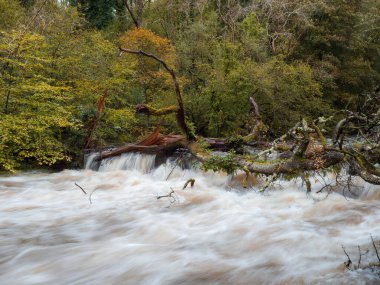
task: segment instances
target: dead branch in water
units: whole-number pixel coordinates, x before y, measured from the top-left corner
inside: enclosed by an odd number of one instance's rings
[[[230,173],[237,171],[244,171],[247,176],[251,174],[266,176],[266,182],[261,191],[266,190],[276,179],[284,177],[292,179],[298,177],[304,177],[307,193],[311,192],[311,184],[307,177],[310,173],[321,172],[334,172],[344,167],[350,175],[347,184],[342,188],[350,190],[351,176],[358,176],[370,184],[380,185],[380,168],[376,165],[380,159],[380,143],[378,133],[380,126],[380,111],[379,100],[372,100],[373,105],[365,111],[355,112],[347,110],[342,111],[347,114],[345,120],[335,116],[343,113],[339,112],[328,118],[320,117],[314,120],[301,119],[283,135],[269,143],[260,152],[253,154],[244,153],[240,154],[233,153],[226,156],[212,157],[204,145],[208,143],[212,147],[231,149],[233,145],[226,139],[211,139],[196,137],[189,130],[184,119],[184,111],[181,93],[175,73],[163,60],[152,54],[120,48],[120,51],[132,54],[141,55],[158,61],[171,74],[175,87],[178,105],[158,110],[145,105],[137,106],[141,112],[164,114],[174,111],[177,115],[177,122],[186,136],[160,134],[158,128],[142,142],[131,144],[99,154],[97,160],[108,158],[128,152],[154,153],[172,151],[181,148],[188,149],[192,155],[208,169]],[[238,141],[240,145],[256,139],[265,132],[266,128],[262,120],[257,102],[251,96],[250,101],[254,115],[255,126],[249,135],[245,137],[239,137],[230,141]],[[334,120],[337,121],[332,141],[326,138],[325,124]],[[348,140],[344,134],[356,134],[356,140]],[[320,191],[324,189],[331,190],[332,186],[326,184]],[[379,94],[375,93],[367,96],[378,98]]]
[[[358,246],[358,250],[359,254],[358,265],[357,264],[358,268],[360,268],[362,256],[361,249],[359,245]]]
[[[373,239],[372,234],[371,237],[372,244],[374,248],[377,258],[380,264],[380,259],[379,255],[378,250]]]
[[[371,262],[367,261],[367,262],[363,264],[362,257],[363,257],[363,253],[361,248],[359,245],[357,246],[358,250],[358,261],[356,265],[353,263],[351,259],[344,246],[342,244],[342,248],[344,252],[347,257],[347,261],[345,262],[344,263],[346,269],[352,271],[352,270],[365,269],[369,269],[378,271],[380,274],[380,259],[377,247],[376,248],[375,242],[371,234],[370,236],[372,245],[375,251],[376,259],[377,257],[378,262]],[[364,255],[368,254],[370,251],[368,248],[364,253]]]
[[[178,166],[179,161],[183,159],[184,153],[183,151],[178,158],[176,160],[174,165],[166,178],[167,181],[171,175],[176,167]]]
[[[76,183],[74,183],[76,187],[77,186],[86,196],[87,194],[87,193],[81,186]]]
[[[149,153],[156,154],[160,152],[164,152],[174,151],[179,148],[185,146],[185,140],[184,136],[178,135],[167,135],[165,136],[160,133],[160,127],[158,126],[152,133],[143,140],[139,142],[134,144],[130,144],[108,151],[103,152],[98,155],[95,160],[100,160],[120,155],[124,153],[133,152],[145,153]]]
[[[83,187],[82,187],[76,183],[74,183],[76,187],[77,186],[86,196],[87,194],[87,192],[85,191]],[[91,192],[89,196],[89,201],[91,205],[92,203],[92,196],[95,191],[98,190],[97,188],[95,189]]]
[[[158,200],[165,198],[168,198],[170,203],[166,208],[170,208],[171,205],[177,201],[177,199],[173,196],[175,193],[174,189],[173,188],[169,188],[171,189],[171,192],[165,195],[161,195],[156,197],[157,201]],[[193,187],[195,182],[195,179],[191,178],[192,179],[188,179],[182,188],[182,190],[186,189],[189,184],[190,184],[191,187]]]
[[[333,171],[333,167],[339,168],[346,167],[350,175],[359,177],[371,184],[380,185],[380,169],[376,164],[380,159],[380,142],[375,128],[380,128],[380,105],[375,105],[367,113],[347,111],[354,119],[348,124],[339,121],[336,129],[339,129],[338,133],[357,133],[356,142],[346,141],[343,136],[339,136],[340,144],[338,148],[335,144],[336,138],[330,141],[326,139],[323,128],[324,124],[334,119],[334,116],[327,118],[322,117],[309,121],[303,118],[292,128],[282,136],[272,142],[270,147],[254,155],[240,156],[236,155],[234,160],[216,159],[209,160],[206,154],[199,157],[199,161],[212,163],[211,168],[208,164],[208,169],[232,171],[238,170],[267,176],[266,182],[262,190],[267,189],[277,176],[296,177],[307,177],[308,173],[312,173],[320,171]],[[311,191],[311,184],[305,179],[307,191]],[[380,96],[375,93],[367,96]],[[346,187],[350,187],[349,183]]]
[[[176,199],[171,195],[174,194],[174,190],[172,188],[172,190],[169,194],[155,197],[157,198],[157,200],[164,198],[172,198]]]
[[[182,190],[186,189],[189,184],[190,184],[191,189],[193,187],[195,183],[195,179],[192,178],[188,180],[184,185],[182,189]]]
[[[350,267],[352,263],[351,259],[347,252],[346,251],[344,246],[342,244],[342,248],[344,252],[347,257],[347,261],[345,262],[344,263],[344,264],[346,268],[346,269],[351,270]]]
[[[166,208],[170,208],[172,204],[176,202],[176,198],[172,195],[176,192],[171,188],[171,192],[170,193],[166,195],[158,196],[156,197],[158,201],[159,200],[163,198],[168,198],[168,199],[170,203]]]

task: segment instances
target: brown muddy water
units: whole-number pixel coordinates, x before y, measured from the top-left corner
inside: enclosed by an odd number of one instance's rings
[[[360,245],[363,253],[362,263],[376,262],[370,236],[376,241],[380,241],[380,188],[356,181],[364,187],[356,200],[334,192],[325,199],[326,193],[307,195],[300,182],[281,182],[265,193],[259,193],[256,186],[247,190],[231,188],[231,178],[221,174],[205,173],[200,171],[175,169],[167,181],[166,177],[173,168],[169,163],[153,170],[154,156],[127,155],[103,163],[98,172],[88,169],[80,171],[68,170],[55,174],[26,173],[8,177],[0,177],[0,284],[359,284],[380,284],[380,274],[371,270],[346,271],[343,264],[347,259],[342,249],[343,244],[354,262],[358,260],[357,246]],[[182,191],[182,186],[190,177],[196,180],[194,187]],[[164,198],[157,200],[157,196],[169,194],[174,189],[173,198]],[[88,194],[83,193],[74,183],[83,187]],[[92,191],[92,205],[88,199]]]

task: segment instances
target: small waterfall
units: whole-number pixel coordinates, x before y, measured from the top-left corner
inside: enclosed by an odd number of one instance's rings
[[[85,169],[94,169],[95,167],[95,159],[98,155],[98,153],[92,153],[88,155],[85,159]]]
[[[143,173],[148,173],[154,168],[156,155],[152,155],[136,153],[126,153],[119,156],[105,159],[100,162],[100,164],[95,162],[95,158],[99,154],[95,153],[89,155],[86,161],[85,165],[85,169],[90,169],[97,170],[101,172],[113,171],[120,170],[137,170]]]

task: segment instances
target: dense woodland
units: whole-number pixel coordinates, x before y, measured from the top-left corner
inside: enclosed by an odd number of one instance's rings
[[[326,133],[349,112],[364,113],[375,103],[366,99],[379,92],[380,72],[380,2],[375,0],[96,0],[0,0],[0,170],[11,171],[27,166],[80,167],[84,149],[96,149],[137,141],[149,134],[159,123],[163,134],[182,132],[173,113],[158,117],[136,114],[135,105],[144,104],[152,111],[178,105],[171,76],[160,62],[152,58],[119,52],[121,48],[149,53],[163,60],[176,74],[182,96],[186,123],[191,132],[197,136],[225,138],[230,142],[249,135],[255,124],[250,111],[249,97],[257,102],[267,138],[275,138],[286,132],[302,119],[306,121],[338,114],[324,126]],[[373,123],[379,124],[377,113]],[[344,109],[346,113],[336,113]]]

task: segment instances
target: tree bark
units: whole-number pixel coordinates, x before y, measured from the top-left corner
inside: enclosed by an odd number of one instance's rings
[[[143,9],[143,0],[137,0],[137,21],[138,27],[141,27],[142,25],[143,17],[142,19]]]
[[[126,8],[134,23],[137,29],[138,28],[140,27],[140,24],[138,20],[134,14],[134,13],[131,6],[129,5],[128,0],[125,0],[125,2]]]

